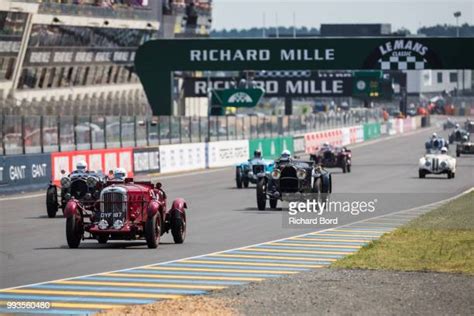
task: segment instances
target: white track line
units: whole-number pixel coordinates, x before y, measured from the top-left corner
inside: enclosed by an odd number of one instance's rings
[[[0,289],[0,293],[10,290],[40,285],[62,281],[65,281],[83,278],[100,275],[127,271],[159,265],[164,265],[170,263],[174,263],[212,255],[225,252],[229,252],[245,248],[249,248],[259,246],[265,244],[278,242],[284,240],[305,236],[312,233],[304,233],[299,235],[282,238],[276,240],[268,241],[251,245],[243,246],[225,250],[213,252],[205,254],[178,259],[163,262],[159,262],[125,269],[116,270],[72,277],[53,280],[30,284],[7,288]],[[446,199],[421,206],[409,209],[394,212],[387,214],[377,216],[347,224],[314,232],[315,233],[320,233],[350,226],[359,223],[400,213],[413,211],[419,209],[428,207],[448,202],[469,193],[474,190],[474,188],[471,188],[455,196]],[[73,251],[81,251],[79,249]]]

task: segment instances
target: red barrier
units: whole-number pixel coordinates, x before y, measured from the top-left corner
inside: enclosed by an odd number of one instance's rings
[[[128,177],[133,177],[133,148],[123,148],[121,149],[105,149],[76,151],[52,153],[51,157],[52,175],[52,179],[57,184],[62,177],[61,170],[64,170],[68,174],[74,170],[77,162],[83,160],[87,162],[89,170],[97,171],[101,171],[106,174],[111,170],[120,167],[125,168],[128,172]]]
[[[305,153],[313,153],[317,151],[322,144],[326,142],[332,145],[337,146],[343,146],[343,133],[342,129],[333,129],[335,130],[324,131],[305,134]]]

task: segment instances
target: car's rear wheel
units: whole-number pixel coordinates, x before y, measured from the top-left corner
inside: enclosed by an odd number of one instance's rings
[[[427,173],[423,170],[419,170],[419,178],[425,178],[426,174]]]
[[[98,243],[101,244],[106,244],[108,242],[109,238],[109,236],[107,235],[101,235],[97,237]]]
[[[456,151],[456,157],[460,157],[461,155],[462,154],[458,151]]]
[[[181,244],[184,242],[186,234],[186,224],[184,219],[181,214],[182,213],[176,212],[172,215],[170,222],[171,230],[174,242],[177,244]]]
[[[259,180],[258,180],[256,189],[257,205],[259,210],[265,210],[266,206],[266,186],[265,179],[263,178]]]
[[[50,186],[47,191],[46,199],[47,213],[48,217],[53,219],[56,215],[58,211],[58,199],[57,190],[56,186]]]
[[[78,248],[82,239],[82,232],[81,221],[76,214],[71,217],[67,218],[66,223],[66,235],[67,241],[69,248]]]
[[[279,199],[274,198],[270,198],[270,206],[272,209],[276,209],[277,208],[278,200]]]
[[[351,171],[351,164],[347,164],[347,172],[350,173]]]
[[[237,167],[236,170],[236,185],[238,189],[242,188],[242,172],[240,167]]]
[[[147,244],[148,248],[157,248],[159,245],[161,234],[161,218],[159,212],[152,217],[147,219],[145,226],[145,237]]]

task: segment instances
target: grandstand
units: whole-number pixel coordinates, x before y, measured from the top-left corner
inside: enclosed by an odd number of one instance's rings
[[[149,114],[149,108],[140,82],[135,73],[133,63],[136,49],[144,42],[159,37],[185,37],[208,36],[210,30],[212,6],[211,0],[198,1],[192,0],[80,0],[14,0],[0,2],[0,102],[3,114],[74,115],[142,115]]]

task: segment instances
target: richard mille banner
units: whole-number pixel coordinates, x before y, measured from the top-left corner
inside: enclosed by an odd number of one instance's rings
[[[197,71],[286,70],[361,70],[450,69],[474,69],[474,38],[394,37],[372,37],[368,38],[323,38],[273,39],[187,39],[183,40],[161,39],[147,42],[138,49],[135,60],[135,66],[152,108],[154,115],[172,115],[172,106],[173,102],[171,72],[176,71]],[[325,89],[316,85],[312,90],[319,91]],[[330,85],[332,90],[338,91],[339,86]]]
[[[265,89],[265,97],[334,97],[339,96],[344,97],[348,97],[352,95],[352,78],[351,74],[345,73],[336,73],[328,75],[313,74],[309,77],[265,78],[259,78],[255,80],[257,87]],[[205,78],[186,78],[184,82],[184,93],[185,97],[208,97],[208,88],[215,89],[229,89],[235,81],[234,78],[218,78],[214,77],[209,79]]]

